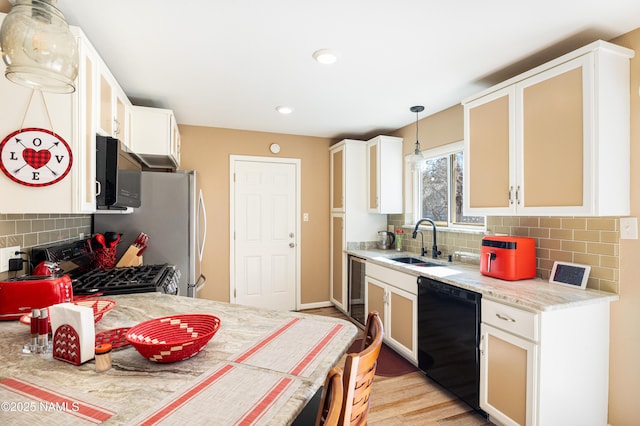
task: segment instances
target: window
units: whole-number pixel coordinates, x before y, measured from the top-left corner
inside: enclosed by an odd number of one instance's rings
[[[441,226],[470,226],[485,227],[485,216],[470,216],[464,214],[463,199],[463,191],[464,155],[462,143],[457,143],[443,148],[424,152],[425,158],[421,163],[415,174],[417,180],[415,188],[417,188],[416,211],[417,218],[431,218]]]

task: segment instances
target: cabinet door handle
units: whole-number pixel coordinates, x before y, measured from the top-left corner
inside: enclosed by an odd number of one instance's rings
[[[516,320],[506,315],[498,313],[495,313],[496,317],[502,320],[510,322],[516,322]]]
[[[520,203],[519,193],[520,191],[520,186],[517,186],[516,193],[516,201],[519,206]]]
[[[510,186],[509,189],[508,195],[509,199],[509,203],[512,204],[513,204],[513,199],[512,194],[513,190],[513,186]]]
[[[480,355],[483,356],[484,356],[484,343],[485,335],[483,334],[481,334],[480,339],[480,346],[479,344],[480,350]]]
[[[115,135],[117,136],[120,132],[120,124],[118,119],[117,118],[113,118],[115,119],[113,120],[115,125],[114,134]]]

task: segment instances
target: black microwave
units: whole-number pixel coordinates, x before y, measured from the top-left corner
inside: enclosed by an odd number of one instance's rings
[[[141,166],[135,158],[124,149],[118,139],[102,136],[96,136],[96,172],[97,194],[96,198],[97,208],[103,210],[123,210],[130,207],[135,208],[141,206]]]

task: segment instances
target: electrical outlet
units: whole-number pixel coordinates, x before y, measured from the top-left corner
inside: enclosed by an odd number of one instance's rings
[[[626,218],[620,218],[620,239],[638,239],[638,223],[636,217],[628,217]]]
[[[0,249],[0,272],[5,272],[9,270],[9,258],[20,257],[14,253],[17,251],[20,251],[20,246],[9,247]]]

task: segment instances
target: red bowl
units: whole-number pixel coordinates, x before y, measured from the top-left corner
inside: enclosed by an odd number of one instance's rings
[[[165,363],[180,361],[192,357],[202,350],[220,328],[220,319],[216,316],[204,314],[184,314],[158,318],[143,322],[129,329],[125,336],[126,340],[144,357],[154,362]]]

